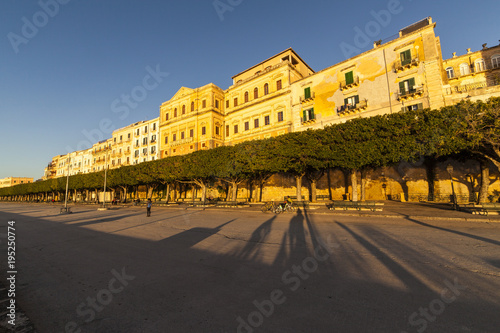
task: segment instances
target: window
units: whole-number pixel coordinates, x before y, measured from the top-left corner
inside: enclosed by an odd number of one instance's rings
[[[114,143],[116,143],[116,136],[114,139]]]
[[[484,59],[479,59],[475,61],[475,71],[478,72],[484,71],[485,69],[486,68]]]
[[[206,135],[206,127],[204,126],[200,129],[202,129],[202,135]]]
[[[139,140],[136,140],[136,147],[139,146]]]
[[[186,107],[184,104],[182,107],[182,114],[183,116],[186,112]]]
[[[168,136],[165,136],[165,141],[164,139],[166,145],[167,143],[168,145]]]
[[[402,66],[404,66],[410,64],[412,59],[411,58],[411,50],[407,50],[405,51],[400,53],[400,57]]]
[[[238,105],[238,98],[234,98],[234,107],[237,107]]]
[[[202,102],[202,108],[206,108],[206,101],[205,98]]]
[[[270,125],[270,116],[268,115],[267,114],[264,118],[264,123],[265,127],[266,125]]]
[[[282,81],[280,80],[279,79],[276,83],[277,90],[281,90],[282,88]]]
[[[460,65],[460,73],[463,77],[463,75],[467,75],[470,74],[470,68],[468,64],[466,63],[464,63]]]
[[[258,128],[259,126],[259,119],[257,118],[258,119],[254,119],[254,128]]]
[[[189,134],[191,139],[192,138],[194,137],[194,130],[192,129],[191,128]]]
[[[314,108],[310,108],[312,109],[304,110],[303,111],[303,122],[304,122],[315,119],[314,110]]]
[[[407,106],[402,107],[402,111],[406,111],[419,110],[423,109],[423,105],[424,104],[420,103],[418,104]]]
[[[131,134],[129,132],[128,134],[128,139],[132,138],[131,137]]]
[[[455,78],[455,75],[453,67],[447,67],[446,70],[448,78],[449,79]]]
[[[310,87],[306,88],[304,90],[304,97],[305,99],[309,99],[311,96],[311,91]]]
[[[155,131],[156,129],[156,123],[153,123],[152,130]]]
[[[220,131],[219,126],[215,126],[215,134],[218,135],[219,135]]]
[[[135,157],[137,158],[139,155],[139,150],[135,150]]]
[[[172,116],[177,117],[177,108],[174,108],[174,115]]]
[[[492,67],[495,68],[496,68],[500,67],[500,55],[495,55],[491,57]]]
[[[156,135],[152,135],[151,139],[151,143],[157,142],[156,141]]]
[[[345,73],[345,80],[346,85],[348,85],[354,83],[354,80],[353,71],[352,71]]]
[[[219,109],[219,100],[216,99],[215,102],[215,108]]]
[[[226,137],[227,137],[230,135],[229,130],[230,132],[230,128],[229,125],[226,125]]]
[[[229,103],[230,103],[228,99],[226,102],[226,108],[229,108],[230,107]]]
[[[176,140],[176,134],[173,134],[172,141],[175,142]]]
[[[416,79],[412,78],[410,79],[409,79],[399,83],[400,89],[400,95],[405,95],[409,93],[411,93],[415,91],[414,87],[415,85],[415,80]]]
[[[245,92],[244,97],[244,101],[245,103],[249,101],[249,93],[247,92]]]
[[[269,85],[267,82],[264,86],[264,95],[265,95],[269,94]]]
[[[238,132],[238,125],[234,125],[234,134],[237,134]]]
[[[143,145],[146,145],[148,143],[148,139],[149,138],[145,137],[143,139]]]
[[[122,141],[122,135],[120,135],[120,141]]]
[[[249,122],[248,121],[244,123],[245,132],[246,131],[250,130],[249,129]]]
[[[355,95],[344,99],[344,105],[350,107],[355,107],[359,102],[359,95]]]
[[[254,99],[257,99],[259,96],[258,92],[258,88],[256,87],[254,90]]]
[[[147,133],[148,131],[148,126],[145,126],[144,131],[144,133]]]
[[[185,132],[183,131],[179,134],[181,134],[180,137],[180,138],[182,141],[185,137]]]
[[[147,153],[147,148],[144,148],[143,151],[143,155],[146,155]]]
[[[283,111],[279,111],[281,112],[278,112],[277,117],[278,115],[278,122],[282,122],[284,120],[283,115]]]
[[[195,109],[195,103],[193,102],[191,102],[191,111],[192,113]]]

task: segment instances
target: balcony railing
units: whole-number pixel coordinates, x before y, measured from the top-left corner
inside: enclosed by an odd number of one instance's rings
[[[452,80],[467,76],[485,72],[493,70],[500,70],[500,66],[493,67],[492,64],[486,63],[482,64],[484,65],[478,66],[474,65],[473,67],[469,67],[467,72],[462,72],[459,67],[454,67],[450,66],[445,69],[447,69],[451,67],[454,68],[452,72],[447,71],[448,79]]]
[[[359,77],[357,76],[356,75],[353,79],[353,81],[348,83],[347,82],[346,80],[342,81],[341,81],[340,85],[340,89],[343,90],[349,89],[359,85]]]
[[[417,56],[410,59],[402,60],[397,60],[394,65],[394,68],[396,72],[404,71],[405,70],[410,68],[414,66],[418,66],[419,62],[419,60],[418,56]]]
[[[398,92],[398,99],[401,100],[405,100],[414,97],[418,96],[422,96],[424,92],[424,90],[423,86],[415,86],[410,89]]]
[[[348,104],[337,107],[337,115],[342,116],[350,114],[359,112],[366,109],[368,105],[367,101],[366,99],[356,104]]]
[[[192,137],[188,137],[188,138],[183,139],[173,142],[170,143],[171,148],[172,147],[177,146],[184,144],[189,143],[193,141],[193,139]]]
[[[300,102],[303,103],[310,101],[315,99],[315,92],[312,92],[309,97],[304,96],[300,96]]]

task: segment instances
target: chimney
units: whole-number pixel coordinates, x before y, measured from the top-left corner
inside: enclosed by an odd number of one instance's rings
[[[471,48],[467,48],[467,54],[470,54],[471,52]]]

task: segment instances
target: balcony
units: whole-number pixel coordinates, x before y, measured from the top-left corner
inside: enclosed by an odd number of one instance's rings
[[[313,92],[309,95],[311,96],[306,97],[304,94],[304,96],[300,96],[300,102],[303,103],[307,103],[305,102],[311,101],[315,99],[315,92]]]
[[[173,147],[188,143],[192,142],[193,140],[193,138],[191,137],[183,139],[170,143],[170,146]]]
[[[352,81],[352,82],[347,83],[347,81],[341,81],[340,86],[340,88],[342,91],[345,90],[358,86],[359,86],[359,77],[357,76],[355,76]]]
[[[418,56],[410,59],[407,59],[403,61],[401,60],[397,60],[394,65],[394,69],[396,73],[409,69],[415,66],[418,66],[419,62],[419,60]]]
[[[421,97],[423,95],[424,91],[424,90],[423,86],[414,86],[414,87],[408,90],[400,91],[398,93],[398,99],[401,100],[407,100],[411,98],[417,97]]]
[[[500,66],[493,67],[492,65],[488,63],[484,63],[479,66],[476,62],[476,64],[470,67],[469,67],[467,71],[464,70],[459,67],[447,67],[447,75],[449,80],[457,79],[468,76],[473,76],[479,73],[482,73],[494,70],[500,70]],[[448,69],[453,69],[449,72]]]
[[[134,136],[136,137],[140,136],[140,132],[134,131]]]
[[[123,152],[124,155],[128,155],[132,152],[129,150],[127,150]]]
[[[142,152],[141,156],[145,156],[143,157],[148,156],[148,152]]]
[[[345,116],[347,115],[357,113],[366,110],[368,105],[367,101],[366,99],[356,104],[351,104],[343,105],[339,107],[337,107],[337,115],[340,116]]]

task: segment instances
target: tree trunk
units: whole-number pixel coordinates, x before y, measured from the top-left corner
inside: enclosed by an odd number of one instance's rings
[[[317,200],[317,181],[316,179],[312,179],[310,180],[311,186],[311,202],[316,202]]]
[[[366,177],[366,171],[362,170],[361,173],[361,201],[365,201],[366,199],[366,182],[367,184]]]
[[[259,191],[258,202],[262,202],[263,194],[263,181],[259,181]]]
[[[431,157],[429,157],[425,159],[424,163],[426,168],[426,172],[428,187],[428,201],[434,201],[434,192],[435,172],[435,159]]]
[[[236,182],[232,182],[232,200],[230,201],[237,201],[237,196],[238,186]]]
[[[358,201],[357,181],[357,170],[351,170],[351,177],[352,195],[352,201],[354,202]]]
[[[490,181],[489,180],[489,169],[488,162],[486,161],[481,159],[480,161],[481,175],[481,183],[479,195],[479,202],[480,204],[489,202],[488,201],[488,190]]]
[[[206,198],[206,192],[207,188],[205,184],[203,182],[202,184],[202,196],[201,201],[204,202],[205,202]]]
[[[169,184],[167,184],[166,193],[166,203],[168,203],[169,202],[170,188],[171,185]]]
[[[302,175],[298,176],[295,176],[296,184],[296,191],[297,201],[302,201],[301,189],[302,185]]]

